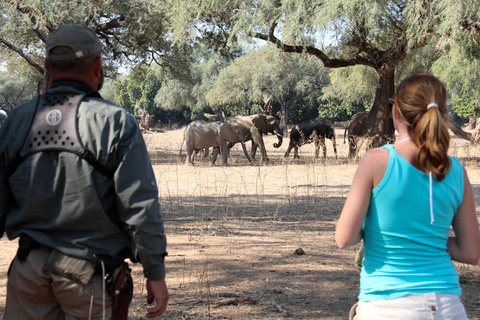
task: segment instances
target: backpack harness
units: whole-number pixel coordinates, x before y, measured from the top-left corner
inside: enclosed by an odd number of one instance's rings
[[[94,155],[90,150],[86,149],[80,137],[78,129],[78,109],[85,96],[98,96],[99,93],[74,95],[72,94],[52,94],[49,93],[38,96],[35,115],[20,153],[20,161],[17,165],[32,154],[45,151],[64,151],[74,153],[86,161],[98,171],[108,177],[113,177],[113,171],[107,168],[96,159]]]

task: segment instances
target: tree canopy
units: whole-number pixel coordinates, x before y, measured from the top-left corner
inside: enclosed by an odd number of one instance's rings
[[[280,111],[281,127],[286,128],[288,117],[293,108],[299,107],[298,102],[312,94],[320,95],[323,87],[327,84],[328,72],[317,60],[305,55],[290,55],[278,50],[273,46],[267,45],[251,51],[236,60],[226,68],[222,69],[214,86],[207,94],[207,100],[212,104],[224,105],[234,109],[236,114],[247,113],[252,113],[252,107],[257,106],[258,111],[262,110],[266,101],[274,101],[280,105]]]
[[[8,115],[19,105],[25,102],[30,99],[35,95],[36,91],[36,86],[27,78],[23,77],[14,77],[10,76],[7,72],[0,72],[0,109],[4,110]]]
[[[68,23],[76,23],[88,25],[95,30],[104,45],[103,56],[107,73],[116,72],[120,66],[127,63],[132,64],[144,63],[149,64],[155,61],[174,71],[181,70],[178,66],[180,56],[185,55],[186,49],[172,43],[168,38],[167,26],[163,25],[166,21],[162,2],[135,0],[104,0],[100,1],[80,0],[73,2],[58,0],[45,1],[31,0],[8,0],[1,2],[0,7],[2,14],[0,18],[0,49],[3,57],[1,61],[9,64],[19,60],[33,68],[42,75],[46,74],[43,65],[45,41],[48,34],[61,24]]]
[[[176,29],[182,34],[194,31],[196,25],[212,25],[211,30],[215,31],[217,26],[222,32],[231,31],[230,40],[235,41],[240,37],[259,39],[273,43],[282,51],[290,53],[307,53],[321,60],[326,68],[339,68],[362,65],[372,68],[378,75],[373,103],[368,119],[370,134],[374,137],[373,146],[386,142],[383,137],[393,138],[394,127],[391,120],[388,99],[394,92],[395,69],[404,59],[429,43],[442,41],[446,43],[452,39],[459,39],[466,42],[465,33],[474,34],[478,28],[478,17],[476,5],[459,0],[447,1],[443,0],[429,1],[418,0],[406,1],[375,1],[353,0],[349,1],[337,0],[326,1],[318,0],[285,0],[245,1],[239,0],[202,2],[199,6],[195,7],[192,0],[178,0],[176,5],[178,16],[184,21],[191,21],[190,25],[184,24]]]
[[[170,0],[160,1],[138,0],[78,0],[73,3],[57,0],[46,2],[35,0],[5,0],[0,5],[3,13],[0,19],[0,63],[10,77],[20,75],[36,82],[44,76],[43,62],[45,37],[61,23],[80,23],[92,26],[104,44],[104,58],[107,76],[115,76],[120,67],[131,66],[133,70],[128,76],[111,83],[108,92],[117,102],[133,113],[136,105],[152,114],[159,113],[158,109],[194,113],[220,108],[233,113],[257,112],[268,99],[277,107],[285,125],[290,113],[301,114],[300,110],[315,103],[326,110],[322,114],[333,118],[339,105],[348,115],[362,108],[369,110],[370,135],[381,138],[376,143],[383,143],[383,138],[394,136],[388,99],[393,95],[395,84],[405,75],[419,68],[430,70],[446,83],[458,114],[466,116],[477,115],[480,93],[477,83],[480,53],[480,25],[476,1],[455,0],[410,1],[318,0],[230,0],[222,1]],[[162,67],[156,70],[150,66],[155,63]],[[455,72],[460,67],[464,72]]]

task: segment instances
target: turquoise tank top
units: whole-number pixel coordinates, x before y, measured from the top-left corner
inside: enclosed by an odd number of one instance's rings
[[[463,200],[463,169],[457,158],[450,157],[452,165],[444,180],[438,182],[433,176],[432,183],[432,200],[433,214],[430,210],[430,183],[429,174],[419,171],[394,150],[393,145],[386,145],[382,147],[390,151],[389,162],[384,176],[379,185],[372,190],[371,202],[364,223],[364,240],[365,252],[361,274],[359,300],[370,301],[392,299],[407,295],[427,293],[444,293],[461,295],[458,274],[447,250],[446,252],[448,235],[452,220]]]

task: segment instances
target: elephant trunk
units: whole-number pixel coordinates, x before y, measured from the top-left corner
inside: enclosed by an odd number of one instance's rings
[[[279,148],[282,144],[283,140],[283,136],[281,132],[275,132],[275,135],[276,133],[278,139],[278,143],[275,143],[273,144],[274,148]]]

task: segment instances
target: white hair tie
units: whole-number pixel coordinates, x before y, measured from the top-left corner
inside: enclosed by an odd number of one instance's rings
[[[432,107],[434,107],[438,108],[438,104],[434,103],[430,103],[427,107],[427,110]]]

